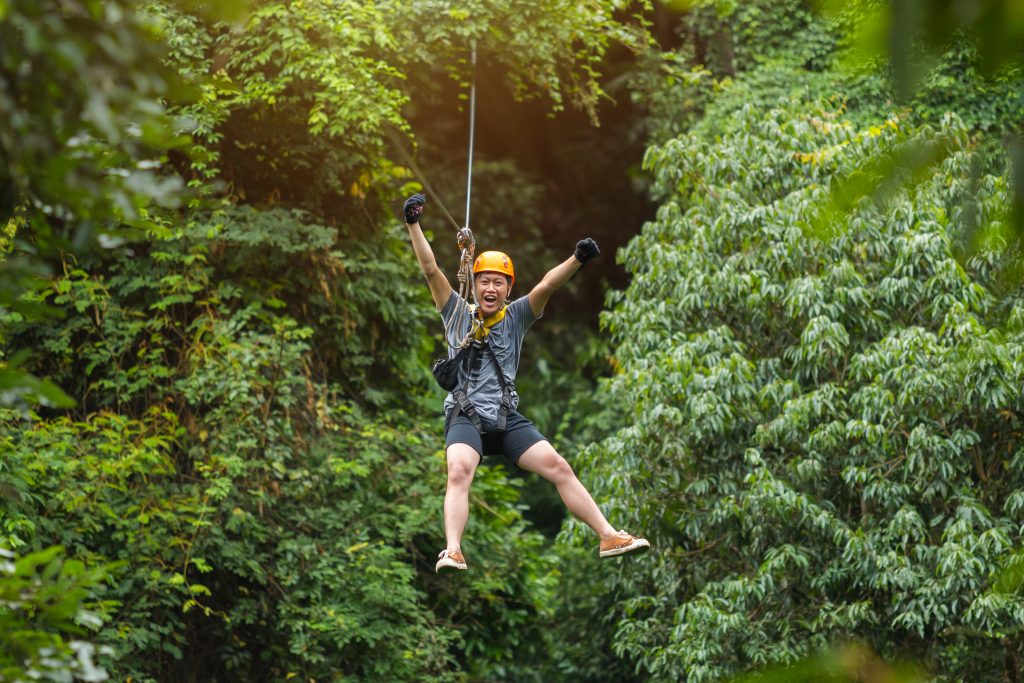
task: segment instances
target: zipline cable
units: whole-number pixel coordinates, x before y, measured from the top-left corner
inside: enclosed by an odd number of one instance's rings
[[[468,290],[472,293],[474,304],[477,304],[474,277],[471,265],[475,251],[475,240],[470,229],[470,218],[475,129],[476,89],[476,42],[474,39],[471,43],[471,71],[470,94],[469,129],[467,172],[466,207],[464,227],[459,231],[457,242],[462,254],[459,278],[461,282],[468,279]]]
[[[470,93],[469,129],[468,152],[466,202],[465,223],[461,227],[444,205],[439,193],[435,191],[419,167],[395,132],[393,123],[383,129],[412,171],[416,178],[436,201],[445,216],[455,228],[459,235],[458,240],[461,250],[464,240],[464,232],[469,232],[472,186],[472,174],[474,154],[476,93],[476,40],[471,42],[471,63],[472,71]],[[473,240],[470,232],[469,239]]]
[[[471,295],[475,305],[478,308],[473,270],[472,265],[475,253],[475,239],[469,227],[472,190],[472,177],[474,150],[476,98],[476,42],[474,39],[471,43],[471,70],[469,120],[469,129],[465,225],[458,231],[457,242],[460,253],[460,263],[457,276],[460,283],[458,295],[467,306]],[[474,315],[471,319],[471,327],[457,348],[463,348],[471,342],[477,331],[483,324],[483,320]],[[445,337],[447,341],[450,325],[456,317],[452,315],[445,329]]]
[[[472,270],[472,265],[475,252],[475,239],[469,227],[472,189],[472,176],[475,130],[476,88],[476,40],[471,43],[470,59],[472,70],[470,87],[469,130],[465,225],[461,227],[447,209],[439,195],[432,187],[392,127],[384,127],[385,131],[417,179],[434,198],[444,214],[457,231],[457,242],[460,253],[459,269],[457,276],[460,283],[459,298],[468,306],[470,295],[477,306],[474,276]],[[483,323],[477,316],[472,316],[471,328],[457,348],[464,347],[469,344]],[[445,328],[445,337],[447,341],[450,324],[456,319],[453,314]]]
[[[470,95],[469,135],[468,152],[467,181],[465,223],[464,226],[468,231],[470,224],[470,214],[472,183],[472,176],[474,145],[475,121],[476,95],[476,42],[474,39],[471,44],[471,63],[472,75]]]

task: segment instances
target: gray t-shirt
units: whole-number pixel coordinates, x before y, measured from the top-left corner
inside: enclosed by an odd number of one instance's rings
[[[528,329],[535,319],[527,297],[523,296],[509,303],[504,318],[492,327],[486,339],[493,350],[507,383],[512,389],[512,406],[518,407],[518,396],[513,387],[520,358],[522,341]],[[495,424],[501,401],[502,390],[494,362],[486,350],[482,349],[478,352],[478,359],[473,368],[459,370],[459,387],[463,388],[485,426]],[[454,291],[441,311],[442,320],[447,329],[448,354],[451,358],[459,351],[450,347],[460,344],[469,331],[472,323],[470,305]],[[446,416],[456,402],[450,393],[443,404]]]

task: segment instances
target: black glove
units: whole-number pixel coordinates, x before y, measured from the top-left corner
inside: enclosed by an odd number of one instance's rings
[[[591,238],[587,238],[577,243],[574,253],[575,258],[584,264],[600,255],[600,251],[596,242]]]
[[[413,224],[418,223],[423,212],[424,205],[426,201],[426,195],[418,193],[409,197],[405,202],[403,208],[406,224]]]

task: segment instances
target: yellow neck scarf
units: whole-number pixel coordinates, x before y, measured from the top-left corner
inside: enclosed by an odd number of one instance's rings
[[[478,340],[482,340],[486,338],[492,328],[502,320],[506,314],[507,305],[503,305],[500,309],[490,316],[483,320],[482,325],[475,330],[474,337]],[[478,309],[475,305],[473,308],[473,315],[477,316]]]

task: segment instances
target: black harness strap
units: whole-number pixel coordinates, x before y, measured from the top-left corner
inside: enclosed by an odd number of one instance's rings
[[[502,390],[502,396],[496,423],[496,432],[505,433],[507,426],[507,416],[512,407],[512,389],[507,382],[496,355],[488,342],[485,340],[480,342],[473,342],[469,355],[468,362],[469,374],[473,372],[478,351],[481,347],[486,349],[495,367]],[[469,400],[466,390],[460,386],[451,392],[456,404],[449,420],[453,421],[460,413],[466,415],[480,434],[484,433],[483,425],[475,408]]]
[[[504,374],[496,356],[489,343],[485,341],[484,343],[494,364],[502,391],[502,395],[501,402],[497,416],[496,431],[502,433],[506,431],[508,413],[512,408],[511,390],[506,381]]]
[[[480,419],[465,390],[458,388],[452,394],[456,402],[451,419],[454,420],[460,413],[465,415],[473,424],[479,433],[483,434],[484,430]]]

